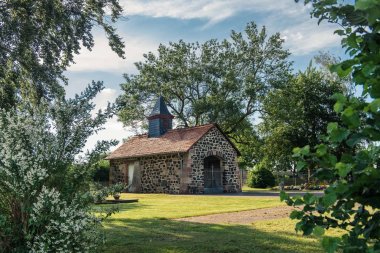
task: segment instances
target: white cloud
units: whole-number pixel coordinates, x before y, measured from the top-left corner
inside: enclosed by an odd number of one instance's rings
[[[264,16],[262,23],[273,31],[278,31],[283,30],[282,35],[286,40],[285,46],[295,55],[303,55],[318,51],[330,46],[339,42],[339,36],[333,35],[334,27],[323,22],[319,27],[316,19],[311,19],[309,13],[312,6],[299,3],[295,3],[294,0],[237,0],[233,1],[229,0],[195,0],[191,1],[185,0],[121,0],[121,3],[127,16],[132,15],[139,15],[157,18],[166,17],[183,20],[194,19],[205,20],[205,27],[209,27],[228,18],[236,16],[243,12],[251,12],[254,19],[254,14],[259,14]]]
[[[95,146],[97,141],[104,140],[110,140],[115,139],[119,141],[119,147],[122,143],[122,140],[131,136],[134,135],[134,131],[132,129],[123,127],[122,123],[118,121],[116,116],[108,120],[104,125],[104,129],[93,135],[89,137],[85,146],[84,150],[92,150]],[[107,107],[108,102],[114,103],[116,99],[120,92],[114,89],[107,88],[97,95],[93,101],[96,105],[93,113],[95,114],[99,109],[103,109]],[[111,150],[117,149],[114,146]]]
[[[285,41],[285,46],[289,49],[291,53],[297,56],[302,55],[308,54],[320,50],[339,44],[340,38],[338,35],[334,35],[334,31],[337,28],[332,25],[326,24],[322,24],[319,26],[315,26],[315,20],[310,20],[295,26],[291,26],[287,28],[281,32],[282,37]]]
[[[113,119],[108,120],[106,124],[103,125],[104,129],[93,135],[89,137],[85,146],[84,150],[92,150],[95,146],[97,142],[97,141],[106,140],[110,140],[115,139],[119,141],[119,144],[116,146],[111,148],[111,151],[116,149],[116,148],[122,144],[123,139],[125,139],[133,135],[134,135],[134,133],[131,129],[125,128],[123,126],[121,122],[117,121],[116,117],[111,118]]]
[[[108,103],[112,103],[115,102],[116,98],[118,97],[119,93],[117,90],[109,88],[105,88],[95,97],[93,101],[95,105],[95,107],[94,111],[98,111],[99,109],[103,110],[107,107]]]
[[[131,72],[135,71],[134,63],[143,59],[143,54],[149,51],[153,51],[158,48],[159,42],[155,42],[150,37],[149,39],[142,37],[129,38],[128,36],[123,36],[126,43],[126,59],[119,58],[116,53],[112,51],[108,44],[107,38],[103,35],[99,33],[95,33],[94,37],[95,39],[95,44],[92,51],[82,48],[79,55],[74,56],[75,64],[69,67],[67,71],[101,71],[119,73]]]
[[[126,15],[141,15],[155,17],[166,17],[180,19],[204,19],[211,23],[216,23],[228,18],[236,15],[244,11],[248,11],[256,13],[275,12],[283,15],[290,16],[299,15],[301,12],[306,13],[308,7],[301,4],[297,4],[292,0],[219,0],[195,0],[191,1],[187,0],[147,0],[143,1],[139,0],[121,0],[121,3],[125,11]]]

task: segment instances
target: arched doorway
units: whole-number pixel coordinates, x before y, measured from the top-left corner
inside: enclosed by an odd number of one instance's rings
[[[221,165],[221,161],[218,157],[214,156],[209,156],[204,159],[204,192],[207,193],[219,193],[223,192],[222,175]]]

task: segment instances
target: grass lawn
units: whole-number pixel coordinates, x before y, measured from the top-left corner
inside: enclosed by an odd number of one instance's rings
[[[138,198],[139,202],[135,203],[119,204],[121,212],[115,214],[111,218],[118,219],[122,219],[126,218],[131,219],[145,219],[158,218],[156,219],[168,218],[168,219],[203,215],[256,209],[283,205],[277,197],[272,197],[264,198],[260,197],[256,198],[252,201],[252,197],[248,197],[240,196],[234,197],[219,195],[221,196],[193,195],[177,195],[155,194],[122,194],[122,199],[126,198],[133,199]]]
[[[288,219],[281,219],[257,222],[250,226],[225,224],[221,225],[192,223],[172,220],[172,218],[176,218],[200,215],[262,208],[282,205],[277,198],[249,197],[203,196],[195,196],[191,195],[185,196],[157,194],[123,194],[121,198],[139,198],[139,203],[120,204],[120,212],[112,216],[105,225],[107,243],[101,252],[135,252],[164,253],[168,252],[199,253],[208,252],[212,253],[233,252],[279,252],[283,253],[298,252],[322,252],[318,241],[313,237],[303,237],[294,233],[294,222]]]
[[[248,185],[243,185],[242,190],[244,192],[259,192],[268,191],[279,192],[279,190],[274,190],[271,188],[253,188],[246,186]]]

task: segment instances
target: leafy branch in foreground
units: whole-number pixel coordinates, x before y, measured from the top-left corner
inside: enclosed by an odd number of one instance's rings
[[[314,0],[304,2],[313,4],[312,15],[318,18],[320,22],[324,20],[340,24],[342,29],[335,32],[342,37],[342,45],[351,58],[331,67],[332,71],[343,77],[351,75],[354,83],[363,90],[362,95],[358,98],[349,98],[340,93],[334,96],[336,102],[333,109],[340,115],[340,120],[336,122],[330,122],[327,127],[327,136],[317,145],[294,149],[295,156],[299,159],[297,167],[300,170],[315,165],[318,169],[314,177],[330,181],[330,186],[326,189],[324,197],[317,197],[311,194],[307,194],[302,198],[292,198],[281,192],[281,199],[286,201],[288,205],[299,206],[303,205],[302,210],[292,212],[291,217],[301,220],[296,224],[296,230],[301,231],[306,235],[313,233],[321,236],[327,228],[340,228],[348,232],[340,238],[323,237],[322,245],[328,253],[341,249],[345,252],[380,252],[380,149],[379,145],[380,137],[380,8],[380,2],[376,0],[357,0],[354,5],[339,3],[335,1],[324,1]]]

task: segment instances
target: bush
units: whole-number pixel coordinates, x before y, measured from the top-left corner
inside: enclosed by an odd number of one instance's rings
[[[261,169],[253,170],[249,171],[247,181],[248,186],[251,187],[258,188],[262,188],[273,187],[275,184],[275,178],[271,171],[268,171],[270,170],[263,168],[259,168]]]
[[[101,222],[113,212],[102,207],[94,208],[93,204],[99,194],[98,192],[91,192],[91,167],[114,142],[99,141],[92,151],[87,152],[81,156],[77,156],[84,147],[88,137],[98,130],[111,115],[111,108],[98,112],[95,117],[92,113],[93,106],[90,100],[99,93],[103,86],[99,83],[95,83],[80,95],[70,100],[60,100],[49,106],[42,102],[40,106],[31,107],[26,103],[20,103],[20,107],[10,113],[0,109],[0,252],[8,252],[12,253],[31,252],[41,253],[48,252],[70,253],[83,252],[95,252],[97,247],[104,242],[104,235],[101,229]]]
[[[110,166],[109,161],[101,159],[98,163],[96,163],[94,167],[94,171],[93,180],[96,182],[108,182],[109,180],[109,174]]]

